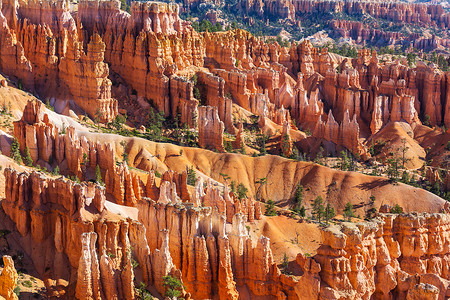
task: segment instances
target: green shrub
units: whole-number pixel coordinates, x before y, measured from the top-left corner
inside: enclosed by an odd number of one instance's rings
[[[284,253],[283,260],[281,264],[281,272],[286,275],[290,274],[289,273],[288,268],[289,264],[289,260],[287,255],[288,254]]]
[[[266,204],[265,207],[266,208],[265,213],[266,216],[275,216],[276,214],[276,212],[274,206],[275,206],[274,201],[269,199]]]
[[[22,163],[22,158],[20,152],[20,146],[18,141],[17,138],[14,138],[12,143],[11,146],[10,156],[17,162],[20,164]]]
[[[390,213],[397,214],[402,214],[404,212],[402,207],[398,204],[396,204],[391,208]]]
[[[145,300],[149,300],[153,299],[152,295],[150,293],[147,289],[146,285],[144,282],[140,282],[139,286],[135,288],[136,294],[138,299]]]
[[[13,290],[13,291],[18,297],[20,294],[21,290],[19,286],[16,286]]]
[[[239,183],[237,187],[237,198],[240,200],[247,198],[247,194],[248,190],[245,186],[244,184],[240,183]]]
[[[28,145],[25,149],[24,154],[24,161],[25,165],[30,167],[33,166],[33,161],[31,157],[30,151]]]
[[[25,281],[24,282],[23,280],[22,285],[29,288],[33,286],[32,285],[31,281],[27,280]]]
[[[343,213],[345,219],[346,217],[349,222],[353,216],[354,217],[353,205],[349,202],[347,202],[347,205],[346,203]]]
[[[181,296],[182,296],[182,292],[185,287],[181,281],[177,278],[169,275],[163,277],[163,284],[166,289],[165,293],[165,297],[173,298],[177,298]]]
[[[96,181],[99,184],[103,184],[102,178],[101,171],[98,164],[97,164],[95,169]]]
[[[193,186],[195,186],[196,182],[197,182],[196,173],[192,165],[191,167],[187,167],[187,184]]]

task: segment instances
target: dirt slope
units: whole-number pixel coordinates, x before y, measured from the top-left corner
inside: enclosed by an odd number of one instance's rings
[[[379,208],[382,203],[392,205],[398,203],[407,211],[417,211],[438,212],[446,204],[444,200],[426,191],[402,184],[392,185],[386,178],[365,175],[354,172],[345,172],[332,169],[308,162],[298,162],[277,156],[269,155],[258,157],[253,157],[237,154],[221,153],[195,148],[185,148],[170,144],[157,143],[138,138],[125,138],[117,135],[107,134],[83,133],[94,139],[104,142],[109,142],[115,145],[119,161],[123,149],[119,141],[126,140],[128,144],[127,149],[130,164],[147,171],[153,169],[157,169],[161,172],[169,168],[180,172],[186,169],[186,166],[194,166],[198,175],[202,174],[220,182],[224,182],[219,173],[230,175],[231,179],[244,184],[249,190],[249,195],[254,195],[258,185],[254,182],[260,178],[266,177],[269,184],[262,189],[262,196],[266,199],[271,199],[281,206],[288,206],[288,201],[292,196],[296,185],[299,181],[305,188],[305,206],[310,209],[310,202],[319,195],[325,200],[337,208],[337,213],[341,212],[345,204],[349,202],[357,206],[368,202],[371,195],[376,196],[375,207]],[[355,209],[357,214],[363,215],[365,207]]]

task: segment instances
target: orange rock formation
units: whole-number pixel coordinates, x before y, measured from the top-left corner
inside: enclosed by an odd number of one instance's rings
[[[15,287],[16,289],[18,276],[17,272],[14,267],[14,262],[10,256],[5,255],[3,258],[3,262],[4,266],[2,271],[0,275],[0,296],[7,300],[14,300],[18,299],[17,295],[14,292]]]

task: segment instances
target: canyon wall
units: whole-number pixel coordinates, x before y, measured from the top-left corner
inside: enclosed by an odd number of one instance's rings
[[[15,1],[2,3],[2,10],[6,15],[0,14],[0,19],[3,19],[2,32],[1,70],[7,75],[16,77],[26,89],[33,91],[46,98],[56,97],[62,100],[73,100],[82,109],[93,118],[98,118],[104,122],[112,121],[117,114],[117,101],[111,98],[111,81],[107,78],[109,74],[108,66],[104,61],[105,45],[98,35],[93,35],[90,41],[84,45],[79,39],[76,24],[71,15],[66,1],[47,2],[39,3],[32,2],[20,5]]]
[[[280,283],[280,273],[273,261],[269,240],[262,236],[254,246],[245,226],[248,216],[259,217],[262,213],[249,202],[244,215],[237,209],[233,211],[231,231],[226,230],[227,211],[220,212],[215,204],[221,202],[219,193],[210,190],[205,192],[204,197],[214,196],[216,200],[202,200],[203,204],[213,203],[213,207],[200,207],[184,206],[174,197],[161,198],[156,202],[148,198],[142,198],[135,209],[110,204],[105,195],[105,188],[89,183],[77,184],[63,178],[49,178],[39,173],[20,173],[11,169],[5,169],[7,197],[2,202],[2,207],[23,237],[29,237],[38,250],[28,253],[40,274],[76,283],[75,297],[79,299],[116,297],[134,299],[134,273],[139,272],[147,286],[155,286],[160,293],[164,292],[162,277],[169,274],[180,277],[193,298],[210,298],[216,294],[231,299],[237,299],[236,286],[246,285],[256,295],[276,295],[280,293],[294,293],[295,280],[290,280],[287,286]],[[54,287],[47,279],[49,296],[63,295],[65,287]],[[139,212],[139,221],[135,219],[134,209]],[[138,263],[138,267],[131,262],[134,258]],[[52,256],[54,260],[42,259]],[[263,281],[265,289],[259,288]],[[192,245],[183,248],[179,245]]]
[[[243,30],[197,33],[188,22],[178,18],[178,5],[152,2],[132,4],[131,15],[120,10],[120,4],[117,0],[105,1],[80,1],[75,20],[62,1],[54,5],[7,2],[2,7],[3,30],[1,37],[3,47],[0,63],[4,72],[20,78],[23,85],[36,91],[40,95],[72,99],[92,116],[109,122],[115,118],[119,105],[125,107],[133,122],[146,125],[151,105],[167,117],[178,118],[181,122],[199,130],[200,145],[223,151],[221,144],[222,125],[227,132],[236,135],[237,131],[233,123],[233,105],[237,105],[255,115],[260,116],[260,125],[265,126],[266,117],[282,128],[287,121],[291,127],[316,132],[318,138],[329,141],[360,155],[367,153],[363,143],[390,122],[404,121],[409,124],[420,123],[426,119],[429,124],[450,126],[450,74],[439,71],[434,65],[418,64],[416,68],[407,67],[404,61],[379,62],[376,54],[366,49],[360,50],[356,59],[345,58],[313,47],[309,41],[283,48],[277,43],[268,43]],[[347,3],[295,1],[281,3],[282,8],[290,3],[300,11],[313,11],[337,6],[339,11],[368,11],[376,16],[390,18],[383,13],[386,9],[406,9],[411,12],[411,22],[434,22],[440,26],[444,24],[439,6],[412,5],[389,3],[364,3],[360,5]],[[336,24],[347,35],[366,35],[357,24],[345,21]],[[119,103],[111,97],[111,82],[112,77],[117,88],[127,98]],[[198,105],[207,105],[217,110],[217,121],[215,114]],[[338,132],[345,138],[337,136],[330,137],[329,132]],[[260,6],[256,0],[250,7]],[[409,16],[394,16],[403,20]],[[49,22],[50,13],[56,16]],[[56,91],[65,95],[51,95]],[[271,7],[279,4],[272,0]]]
[[[445,299],[449,297],[450,276],[449,271],[449,241],[448,229],[449,219],[447,214],[426,214],[392,215],[381,215],[371,222],[367,222],[329,227],[322,232],[323,243],[319,248],[316,255],[312,257],[306,257],[302,254],[297,255],[297,262],[305,273],[301,276],[315,283],[308,288],[308,293],[312,295],[319,295],[319,298],[327,299],[331,297],[364,298],[370,295],[377,299],[382,299],[392,297],[404,299],[416,290],[420,284],[429,284],[434,286],[432,299]],[[417,295],[411,299],[423,299],[425,292]]]
[[[377,298],[400,297],[421,292],[420,284],[431,284],[437,300],[449,297],[449,228],[450,220],[446,214],[380,215],[372,221],[353,224],[332,225],[322,231],[322,244],[313,257],[299,253],[294,263],[302,271],[289,276],[282,274],[274,262],[269,240],[261,235],[254,243],[245,226],[247,220],[260,217],[259,207],[250,205],[243,209],[228,211],[230,201],[223,197],[209,185],[204,192],[202,182],[196,186],[197,195],[204,200],[193,205],[184,205],[175,195],[157,200],[143,197],[137,204],[137,208],[121,209],[121,217],[115,213],[119,206],[111,206],[105,196],[105,188],[92,184],[77,184],[62,178],[50,178],[38,173],[22,173],[6,168],[6,199],[2,201],[2,208],[12,220],[22,236],[29,237],[35,246],[29,254],[40,274],[76,283],[75,295],[77,299],[121,297],[135,299],[133,278],[139,274],[145,283],[163,294],[162,277],[169,274],[180,278],[186,286],[186,291],[193,299],[210,298],[215,295],[228,299],[237,299],[240,289],[245,285],[254,296],[268,295],[291,299],[327,299],[331,297],[363,298],[373,296]],[[50,281],[45,281],[50,295],[64,295],[65,288],[52,286]],[[138,212],[137,219],[130,209]],[[231,226],[225,226],[231,217]],[[76,272],[69,272],[72,267]]]
[[[261,16],[265,15],[278,17],[284,19],[294,20],[298,16],[305,13],[324,13],[322,12],[346,13],[350,15],[357,14],[367,14],[375,18],[380,18],[394,22],[427,25],[435,25],[441,28],[448,28],[450,25],[450,14],[444,10],[443,5],[435,4],[404,3],[389,1],[385,2],[379,1],[352,2],[321,0],[323,1],[300,0],[285,0],[281,1],[267,0],[243,0],[239,2],[239,8],[247,13],[255,13]]]
[[[450,38],[444,38],[434,35],[430,37],[425,37],[418,33],[413,33],[406,35],[396,31],[386,31],[382,29],[378,23],[376,23],[369,25],[357,21],[339,20],[332,20],[330,23],[330,30],[333,38],[351,38],[355,42],[359,44],[365,44],[383,46],[390,45],[394,45],[398,43],[407,42],[411,44],[411,46],[419,50],[432,51],[437,49],[448,48],[450,45]]]

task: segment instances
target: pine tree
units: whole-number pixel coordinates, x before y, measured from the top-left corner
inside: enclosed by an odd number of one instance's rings
[[[294,204],[293,207],[293,211],[297,213],[301,216],[304,217],[305,209],[302,203],[303,203],[303,193],[304,189],[300,182],[297,185],[294,196],[293,200]],[[301,213],[302,211],[302,215]]]
[[[232,179],[230,186],[230,191],[234,194],[232,195],[236,195],[236,182],[233,180]]]
[[[128,153],[126,151],[127,145],[128,145],[126,141],[124,140],[123,139],[120,143],[120,144],[123,148],[123,152],[122,156],[123,162],[128,164]]]
[[[265,213],[266,216],[275,216],[276,214],[275,208],[274,207],[275,205],[274,201],[269,199],[266,204],[265,207],[266,208]]]
[[[404,212],[402,207],[398,204],[395,204],[394,207],[391,208],[390,213],[397,214],[402,214]]]
[[[25,165],[30,167],[33,166],[33,161],[31,157],[30,151],[28,145],[25,149],[24,154],[24,161]]]
[[[102,178],[101,171],[98,164],[97,164],[95,169],[96,181],[98,184],[102,184],[103,183]]]
[[[196,175],[196,173],[192,165],[191,167],[187,167],[187,184],[193,186],[195,186],[197,180]]]
[[[56,166],[52,172],[52,176],[53,175],[55,176],[60,175],[60,171],[59,166]]]
[[[20,152],[20,146],[18,141],[17,138],[14,138],[12,143],[11,146],[10,155],[14,160],[20,164],[22,163],[22,158]]]
[[[168,275],[163,277],[163,284],[165,288],[165,291],[164,296],[169,298],[171,299],[175,298],[177,299],[182,295],[182,291],[186,288],[182,282],[176,277]]]
[[[323,198],[320,196],[319,196],[314,200],[313,204],[312,213],[316,220],[318,220],[318,222],[321,222],[321,218],[323,217],[324,213]]]
[[[239,183],[237,187],[237,198],[240,200],[247,198],[247,194],[248,190],[245,186],[244,184],[240,183]]]
[[[299,215],[302,217],[305,217],[306,213],[306,210],[304,206],[302,206],[299,211]]]
[[[284,253],[283,260],[281,264],[281,272],[286,275],[288,275],[289,271],[288,272],[289,263],[289,259],[286,253]]]
[[[325,209],[325,211],[324,216],[327,224],[330,222],[328,221],[335,217],[335,212],[334,208],[329,204],[331,203],[328,203]]]
[[[349,202],[345,205],[344,211],[343,209],[343,215],[345,219],[346,217],[349,222],[353,216],[354,217],[353,205]]]

